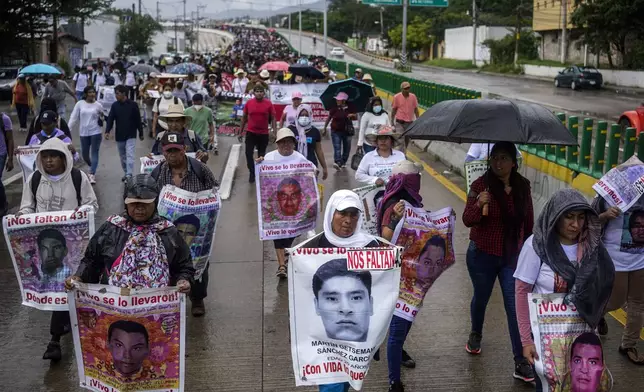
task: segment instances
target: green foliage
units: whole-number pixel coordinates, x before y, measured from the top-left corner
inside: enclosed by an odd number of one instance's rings
[[[445,68],[466,70],[469,69],[473,69],[477,68],[472,62],[471,60],[462,60],[443,58],[428,60],[422,63],[431,66],[441,67]]]
[[[622,58],[623,67],[630,69],[644,68],[644,59],[642,46],[644,42],[644,0],[598,0],[586,1],[576,0],[576,8],[571,17],[572,23],[583,32],[583,42],[588,45],[591,52],[607,54],[610,66],[614,66],[612,55],[613,51],[618,52]]]
[[[64,59],[59,59],[57,63],[65,72],[66,77],[69,77],[74,74],[72,72],[72,67],[70,63]]]
[[[481,71],[496,73],[511,74],[522,74],[524,69],[520,66],[515,66],[511,63],[509,64],[485,64],[482,68],[481,66]]]
[[[155,33],[162,30],[162,26],[153,18],[149,15],[140,15],[129,10],[123,14],[132,18],[126,22],[122,22],[117,34],[117,39],[118,43],[116,48],[116,52],[121,55],[126,56],[130,55],[147,54],[150,50],[154,43],[152,39]]]
[[[483,45],[487,46],[490,50],[490,54],[491,64],[514,64],[515,47],[516,43],[515,37],[513,34],[509,34],[499,40],[495,40],[489,39],[484,41]],[[520,35],[519,44],[519,58],[530,60],[538,58],[538,45],[536,37],[533,33],[524,33]]]

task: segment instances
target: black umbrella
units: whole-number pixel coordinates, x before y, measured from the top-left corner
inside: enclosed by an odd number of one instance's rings
[[[556,115],[546,108],[538,104],[523,102],[514,102],[505,100],[480,99],[476,100],[452,100],[439,102],[426,111],[404,131],[404,136],[411,139],[433,140],[459,143],[492,142],[505,141],[520,144],[577,145],[577,141]]]
[[[343,92],[347,94],[348,96],[347,102],[351,110],[357,112],[364,112],[367,105],[371,97],[373,97],[373,89],[371,85],[355,79],[347,79],[331,83],[320,96],[320,100],[327,111],[336,106],[336,102],[335,98],[338,93]]]
[[[148,74],[154,72],[159,72],[156,68],[150,65],[144,64],[136,64],[127,68],[127,70],[136,73]]]
[[[295,75],[315,80],[324,79],[325,75],[319,70],[314,67],[307,64],[293,64],[289,66],[289,72]]]

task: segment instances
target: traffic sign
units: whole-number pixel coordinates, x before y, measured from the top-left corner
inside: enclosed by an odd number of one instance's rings
[[[421,6],[440,7],[448,7],[448,4],[449,0],[409,0],[409,5],[412,6]]]
[[[402,0],[362,0],[363,5],[364,4],[383,5],[402,5]]]

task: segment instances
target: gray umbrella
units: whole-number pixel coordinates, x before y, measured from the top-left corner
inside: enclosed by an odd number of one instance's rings
[[[548,109],[538,104],[503,100],[483,99],[474,100],[451,100],[439,102],[426,111],[415,121],[411,124],[404,134],[406,138],[414,139],[435,140],[459,143],[494,142],[505,141],[520,144],[577,145],[577,141],[557,116]]]
[[[159,70],[154,67],[150,65],[144,64],[136,64],[127,68],[127,71],[131,71],[135,73],[139,73],[148,74],[154,72],[159,72]]]

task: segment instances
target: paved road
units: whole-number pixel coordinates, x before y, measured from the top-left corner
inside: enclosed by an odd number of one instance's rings
[[[255,187],[247,183],[248,173],[241,156],[238,162],[231,198],[224,202],[216,237],[215,254],[211,261],[209,296],[206,300],[207,315],[202,319],[187,318],[186,391],[214,391],[227,392],[316,390],[312,388],[295,388],[289,343],[287,284],[273,277],[277,266],[272,245],[258,241]],[[462,391],[527,392],[534,389],[512,378],[513,364],[501,297],[497,288],[490,302],[484,331],[483,354],[477,357],[469,356],[463,348],[469,332],[469,306],[472,290],[464,262],[468,233],[460,223],[455,238],[457,263],[440,278],[431,290],[405,346],[418,363],[417,369],[402,371],[408,391]],[[40,359],[48,340],[49,313],[21,306],[15,274],[4,241],[0,246],[0,354],[4,361],[0,367],[0,378],[6,387],[0,390],[62,392],[79,391],[71,337],[63,337],[64,360],[54,365]],[[121,171],[114,141],[106,141],[102,146],[96,189],[100,207],[96,220],[99,226],[108,215],[121,211]],[[627,392],[644,389],[644,373],[617,354],[621,328],[615,320],[609,319],[610,334],[604,339],[606,360],[616,379],[615,392]],[[424,175],[421,192],[426,208],[434,210],[447,206],[454,207],[458,216],[462,215],[463,203],[430,175]],[[387,389],[386,353],[383,360],[373,364],[363,390],[369,392],[381,392]],[[333,190],[357,186],[352,169],[335,173],[332,168],[329,178],[324,183],[328,197]],[[236,139],[221,137],[220,142],[222,154],[209,162],[209,166],[220,176],[229,152]],[[20,183],[9,185],[12,207],[16,208],[21,192]],[[151,146],[151,141],[138,142],[137,155],[142,156]],[[328,139],[323,142],[327,161],[332,161],[332,147]]]
[[[553,83],[542,81],[450,70],[438,68],[426,68],[415,66],[411,74],[405,74],[416,78],[449,85],[481,91],[486,96],[500,96],[512,99],[534,102],[573,114],[596,117],[603,119],[616,120],[622,112],[634,109],[643,100],[639,98],[616,94],[608,89],[572,91],[571,89],[555,88]],[[390,72],[398,72],[391,68],[391,63],[377,60],[350,52],[345,56],[344,60],[376,68],[381,67]],[[323,54],[324,50],[323,42],[319,38],[315,47],[311,38],[302,35],[302,52],[309,54]],[[291,43],[294,48],[299,49],[299,37],[296,30],[291,34]],[[288,39],[288,29],[279,31]],[[332,45],[329,44],[329,52]]]

